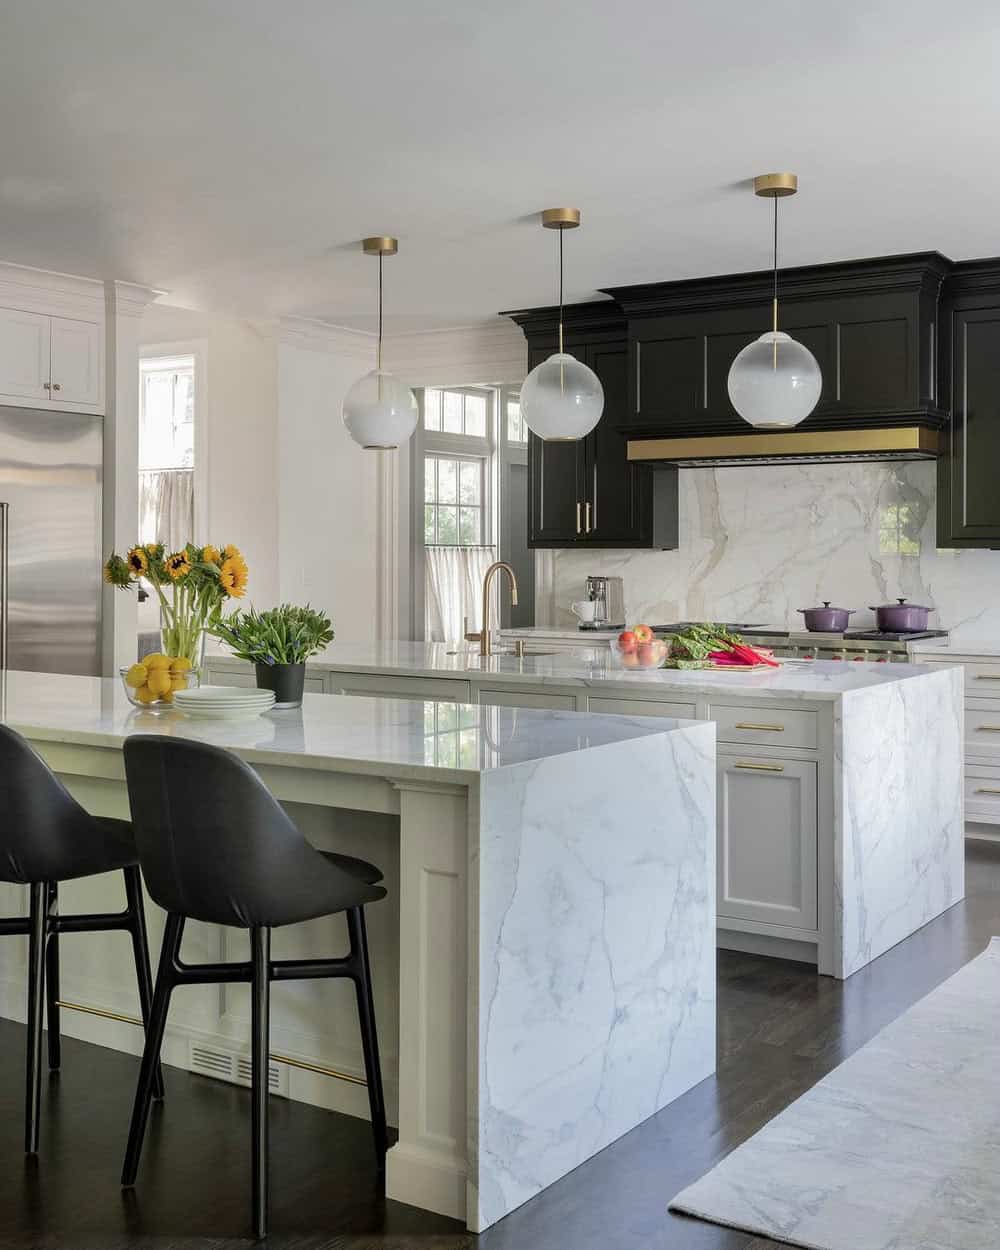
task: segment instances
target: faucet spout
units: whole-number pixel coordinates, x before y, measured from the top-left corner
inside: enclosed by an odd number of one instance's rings
[[[482,626],[479,639],[481,656],[489,656],[492,652],[492,633],[489,616],[490,612],[491,592],[494,578],[498,572],[502,571],[506,574],[510,584],[511,604],[516,607],[518,600],[518,591],[516,575],[511,565],[504,561],[495,561],[486,571],[483,582],[482,613]]]

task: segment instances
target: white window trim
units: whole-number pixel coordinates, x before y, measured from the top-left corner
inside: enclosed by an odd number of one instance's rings
[[[191,541],[201,545],[211,541],[208,482],[209,476],[208,445],[208,381],[207,374],[208,342],[204,339],[142,344],[139,353],[139,370],[141,382],[142,362],[149,360],[188,357],[194,359],[194,440],[193,527]]]

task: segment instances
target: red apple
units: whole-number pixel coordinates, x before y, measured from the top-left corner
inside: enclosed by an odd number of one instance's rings
[[[619,647],[622,652],[633,652],[638,644],[638,640],[634,632],[630,630],[625,630],[618,636],[618,640]]]
[[[634,627],[633,632],[636,639],[639,644],[646,644],[652,642],[654,637],[652,629],[647,624],[640,624]]]
[[[637,656],[640,666],[646,668],[654,667],[659,662],[660,658],[658,650],[653,643],[644,643],[639,646],[637,652]]]
[[[624,668],[632,669],[640,667],[639,657],[635,651],[622,652],[621,660]]]

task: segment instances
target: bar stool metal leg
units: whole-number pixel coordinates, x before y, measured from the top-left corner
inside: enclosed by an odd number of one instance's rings
[[[259,925],[251,929],[252,1068],[252,1201],[254,1232],[258,1239],[265,1238],[267,1231],[268,1203],[268,1141],[270,930]]]
[[[368,953],[367,937],[363,906],[347,910],[347,919],[350,938],[351,954],[358,967],[358,975],[354,978],[365,1065],[372,1126],[378,1167],[384,1171],[386,1152],[388,1148],[385,1107],[377,1037],[372,983]]]
[[[135,1182],[155,1081],[156,1068],[158,1063],[184,927],[184,916],[169,912],[165,927],[149,1022],[131,1120],[128,1140],[121,1181],[123,1187],[132,1187]]]
[[[61,1065],[60,1013],[58,1004],[60,996],[59,953],[59,935],[52,922],[58,915],[58,883],[52,882],[48,884],[46,938],[46,970],[45,974],[48,1063],[50,1071],[57,1071]]]
[[[142,1019],[145,1029],[149,1028],[153,991],[140,871],[137,865],[123,869],[129,919],[129,931],[132,939],[136,974]],[[154,1079],[153,1098],[160,1101],[164,1096],[164,1089],[161,1064],[157,1063]]]
[[[39,882],[30,886],[26,1075],[25,1152],[33,1155],[38,1152],[41,1085],[41,1051],[42,1039],[47,888],[46,884]]]

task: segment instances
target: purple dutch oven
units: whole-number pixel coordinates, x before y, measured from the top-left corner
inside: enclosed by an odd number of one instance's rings
[[[903,598],[899,598],[896,603],[870,607],[876,614],[877,630],[885,632],[910,633],[924,632],[928,627],[928,614],[933,609],[923,606],[910,604]]]
[[[849,624],[849,617],[853,614],[854,610],[830,607],[830,601],[824,601],[823,606],[819,608],[801,609],[797,610],[804,616],[804,622],[807,630],[811,632],[842,633],[847,629]]]

